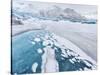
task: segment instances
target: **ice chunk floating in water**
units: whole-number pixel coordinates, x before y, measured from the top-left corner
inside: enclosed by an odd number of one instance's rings
[[[21,74],[28,74],[37,73],[54,72],[71,71],[92,70],[96,69],[96,62],[90,57],[79,48],[68,40],[49,32],[45,30],[33,30],[35,31],[31,31],[12,37],[12,74],[16,74],[14,73]]]
[[[36,72],[36,69],[38,65],[39,64],[35,63],[32,65],[32,71],[35,72]]]
[[[42,50],[40,49],[38,49],[38,53],[42,53]]]

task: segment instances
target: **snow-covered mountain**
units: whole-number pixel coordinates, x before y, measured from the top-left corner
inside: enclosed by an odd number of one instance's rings
[[[51,8],[47,9],[42,11],[42,9],[39,16],[42,18],[49,19],[57,21],[62,20],[68,20],[74,22],[79,22],[84,21],[87,19],[83,16],[80,16],[82,15],[78,13],[74,10],[70,8],[65,8],[64,10],[62,9],[58,6],[52,6]]]
[[[63,9],[57,5],[53,5],[49,7],[45,7],[44,9],[38,9],[38,10],[34,7],[35,5],[31,3],[23,2],[14,2],[13,5],[12,12],[12,16],[19,18],[23,20],[31,19],[29,18],[36,20],[34,19],[38,20],[36,19],[43,20],[50,20],[57,21],[62,20],[74,22],[88,23],[92,23],[90,22],[93,21],[93,23],[96,23],[96,20],[89,20],[89,19],[77,12],[73,9],[71,8],[67,8],[67,7]],[[15,22],[14,20],[13,22]],[[15,16],[16,15],[18,16]]]

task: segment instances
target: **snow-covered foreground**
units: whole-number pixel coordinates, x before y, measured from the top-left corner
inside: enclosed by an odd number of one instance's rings
[[[44,72],[42,73],[49,72],[54,72],[71,71],[79,71],[84,70],[82,71],[89,70],[95,70],[96,68],[96,62],[82,50],[74,44],[68,40],[53,33],[49,32],[46,30],[33,30],[35,31],[30,31],[22,34],[20,35],[14,36],[12,39],[12,56],[12,73],[24,74],[31,73],[39,73]]]

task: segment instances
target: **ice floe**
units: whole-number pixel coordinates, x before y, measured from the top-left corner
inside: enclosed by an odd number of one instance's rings
[[[41,54],[43,52],[42,49],[38,48],[40,49],[37,49],[38,53]]]
[[[34,41],[30,42],[34,45],[35,45],[35,42]]]
[[[36,71],[38,64],[39,63],[34,62],[36,63],[33,63],[32,67],[32,71],[35,72],[36,72]]]
[[[34,41],[39,42],[42,40],[39,38],[35,38]]]

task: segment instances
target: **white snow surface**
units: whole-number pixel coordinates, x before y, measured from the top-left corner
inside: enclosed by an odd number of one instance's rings
[[[48,46],[44,48],[45,52],[43,56],[42,57],[42,62],[43,60],[42,65],[42,72],[58,72],[59,70],[59,68],[57,60],[55,58],[55,54],[54,49],[53,49],[49,46]]]

